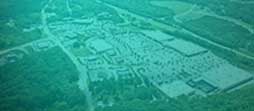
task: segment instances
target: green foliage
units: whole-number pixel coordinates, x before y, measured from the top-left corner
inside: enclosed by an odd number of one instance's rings
[[[17,27],[11,27],[0,25],[0,50],[6,49],[9,48],[20,45],[24,44],[28,42],[30,42],[34,40],[42,38],[42,34],[41,30],[37,29],[34,30],[30,32],[23,32],[22,29],[21,29]]]
[[[254,19],[253,21],[254,13],[253,14],[254,5],[252,4],[243,4],[235,2],[231,2],[231,0],[180,0],[183,1],[195,4],[197,4],[201,6],[210,8],[213,11],[220,15],[232,17],[236,19],[241,20],[252,25],[254,25]]]
[[[1,0],[0,7],[0,50],[8,48],[19,45],[38,39],[42,37],[41,31],[38,29],[36,29],[30,32],[23,32],[24,27],[25,28],[30,28],[33,26],[37,27],[41,22],[40,17],[40,11],[45,0]]]
[[[56,13],[57,16],[55,17],[51,17],[49,20],[54,22],[58,20],[61,20],[66,17],[81,18],[98,17],[98,19],[103,20],[108,20],[112,21],[116,23],[120,23],[123,22],[122,18],[120,18],[117,12],[113,9],[106,6],[102,4],[98,4],[95,0],[72,0],[71,4],[69,4],[73,12],[70,16],[66,7],[66,1],[60,0],[55,0],[55,1],[51,3],[50,8],[47,9],[47,12],[52,12]],[[111,15],[108,16],[101,16],[99,17],[97,16],[103,12],[105,12]],[[58,7],[55,7],[56,6]]]
[[[164,17],[172,17],[174,15],[173,11],[166,8],[152,6],[149,2],[148,0],[126,0],[122,1],[116,0],[103,0],[104,2],[109,3],[124,9],[128,10],[133,13],[137,13],[136,14],[150,18],[159,19],[157,18]]]
[[[146,100],[138,99],[134,99],[127,101],[122,101],[117,103],[112,106],[104,107],[106,108],[99,107],[98,106],[96,111],[253,111],[254,107],[254,97],[252,96],[254,91],[254,86],[252,85],[237,91],[230,93],[223,93],[211,96],[205,97],[196,97],[192,98],[184,97],[180,97],[177,99],[168,99],[167,101],[163,100],[148,101]]]
[[[245,29],[233,23],[223,20],[212,17],[206,16],[203,17],[199,19],[190,21],[183,24],[182,26],[188,29],[197,33],[203,37],[204,37],[216,42],[232,48],[239,49],[243,50],[243,49],[249,52],[253,52],[254,50],[254,43],[253,34],[252,34]]]
[[[51,111],[63,111],[63,109],[66,111],[79,111],[81,110],[85,111],[86,107],[86,102],[85,95],[79,89],[77,85],[78,73],[72,63],[63,52],[62,52],[58,48],[54,49],[50,49],[48,52],[33,53],[30,55],[26,55],[23,59],[16,62],[17,63],[8,64],[0,68],[0,82],[1,80],[0,89],[1,89],[0,96],[0,111],[38,111],[42,110]]]
[[[40,13],[40,11],[42,7],[46,0],[1,0],[0,7],[0,21],[9,21],[7,20],[12,19],[16,20],[18,25],[23,26],[28,26],[32,24],[36,24],[40,23],[39,18],[40,20],[40,16],[36,13]]]

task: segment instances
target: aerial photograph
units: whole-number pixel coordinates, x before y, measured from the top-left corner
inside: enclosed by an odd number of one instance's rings
[[[254,111],[254,0],[0,0],[0,111]]]

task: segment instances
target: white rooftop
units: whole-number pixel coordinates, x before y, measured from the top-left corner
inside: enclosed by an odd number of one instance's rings
[[[191,42],[179,39],[175,39],[175,40],[164,43],[165,46],[168,46],[181,53],[182,54],[184,54],[186,56],[191,56],[199,54],[203,52],[205,52],[208,50],[198,45]]]
[[[207,72],[203,75],[203,77],[215,86],[223,90],[230,90],[230,89],[238,86],[247,82],[253,78],[253,76],[248,72],[238,68],[234,66],[229,64],[226,64],[219,67],[220,68],[215,68]]]
[[[142,31],[144,34],[153,39],[159,41],[163,41],[172,40],[175,38],[173,36],[166,34],[160,31],[153,31],[146,30]]]
[[[92,39],[94,40],[90,40],[88,43],[88,47],[92,49],[92,51],[94,51],[96,53],[101,52],[112,49],[113,47],[113,46],[105,41],[106,40],[100,39]]]
[[[162,84],[160,87],[162,91],[168,95],[168,96],[173,98],[176,97],[183,95],[187,95],[193,93],[194,91],[194,89],[193,88],[189,86],[185,83],[183,81],[177,80],[179,81],[175,81],[169,84]]]

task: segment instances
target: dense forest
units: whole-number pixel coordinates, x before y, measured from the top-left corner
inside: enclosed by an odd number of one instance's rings
[[[30,55],[25,55],[24,58],[19,60],[14,63],[8,64],[0,68],[0,99],[0,110],[3,111],[86,111],[86,101],[84,93],[79,89],[77,84],[78,78],[78,73],[72,63],[63,52],[57,48],[55,48],[48,51],[36,53],[35,52]]]
[[[39,24],[40,22],[40,11],[43,6],[46,2],[47,0],[11,0],[1,0],[0,9],[0,21],[7,21],[10,19],[12,19],[16,21],[15,23],[19,26],[26,27],[31,25],[32,24]]]
[[[230,93],[222,93],[206,97],[197,97],[191,98],[184,96],[180,97],[176,99],[158,100],[151,102],[147,100],[143,99],[135,98],[131,100],[127,101],[123,101],[113,105],[114,106],[108,107],[103,107],[105,108],[98,107],[96,111],[253,111],[254,109],[254,99],[253,95],[254,91],[254,86],[250,85],[240,90]]]
[[[40,11],[45,1],[46,0],[1,0],[0,7],[0,50],[1,50],[23,44],[43,37],[42,32],[38,29],[38,25],[41,24],[40,13]],[[30,31],[24,32],[24,29],[33,29]],[[24,5],[19,5],[22,4]]]

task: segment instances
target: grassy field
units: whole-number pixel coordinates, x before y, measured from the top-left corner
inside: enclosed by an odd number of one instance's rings
[[[158,7],[162,7],[167,8],[174,11],[175,14],[180,14],[185,12],[191,9],[192,5],[192,4],[187,3],[178,1],[151,1],[150,4]]]
[[[240,49],[243,50],[243,49],[249,52],[253,52],[254,51],[253,46],[254,46],[254,42],[253,35],[247,30],[233,23],[223,20],[208,16],[204,16],[204,17],[194,20],[193,20],[183,23],[183,26],[188,29],[206,38],[211,40],[229,47],[234,48],[240,50]]]

